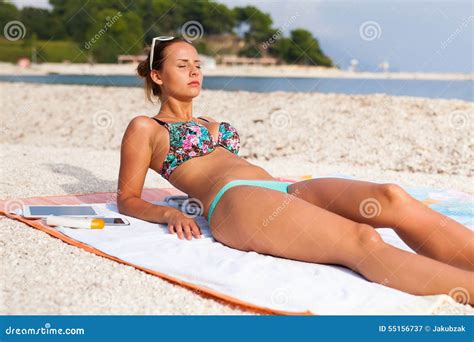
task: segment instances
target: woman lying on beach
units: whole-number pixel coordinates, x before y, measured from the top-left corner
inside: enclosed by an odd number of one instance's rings
[[[468,228],[428,207],[411,196],[398,185],[390,183],[383,184],[338,178],[318,178],[293,183],[277,180],[265,170],[237,156],[240,144],[238,132],[230,123],[218,121],[210,117],[192,117],[192,100],[199,95],[203,78],[198,53],[191,43],[182,38],[158,37],[153,40],[152,47],[147,59],[139,64],[136,72],[145,79],[145,89],[148,99],[158,98],[162,106],[155,117],[139,116],[130,121],[123,138],[117,200],[120,213],[151,222],[167,224],[170,233],[176,233],[179,238],[200,238],[200,228],[192,217],[176,208],[154,205],[140,198],[148,168],[153,169],[173,185],[201,205],[202,213],[208,220],[213,238],[232,248],[314,263],[343,265],[362,275],[369,280],[416,295],[452,294],[461,291],[470,304],[474,304],[474,233]],[[392,228],[408,246],[419,254],[411,253],[385,243],[375,228]],[[371,204],[379,207],[377,215],[369,214]]]

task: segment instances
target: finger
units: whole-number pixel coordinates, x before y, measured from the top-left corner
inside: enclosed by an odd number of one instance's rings
[[[183,239],[184,235],[183,232],[183,228],[180,222],[176,225],[176,229],[179,239]]]
[[[198,235],[198,231],[197,229],[193,223],[190,223],[189,225],[192,236],[196,237],[197,238],[199,234]]]
[[[168,229],[171,234],[174,234],[175,233],[175,229],[173,224],[169,224],[171,225],[168,225]]]
[[[193,233],[196,238],[200,238],[201,236],[201,232],[198,225],[195,223],[192,224],[192,229]]]
[[[191,228],[189,224],[184,224],[184,228],[185,234],[187,239],[190,240],[192,239],[192,235]]]

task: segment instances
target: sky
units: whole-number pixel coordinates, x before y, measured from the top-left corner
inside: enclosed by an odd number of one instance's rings
[[[334,63],[343,69],[347,69],[353,59],[358,60],[358,70],[374,71],[379,70],[379,64],[387,60],[390,71],[429,72],[474,72],[474,17],[473,2],[469,0],[424,1],[418,0],[348,0],[344,1],[328,0],[323,1],[309,0],[216,0],[231,7],[252,5],[271,15],[274,28],[280,28],[286,37],[292,29],[299,28],[307,29],[317,38],[324,53],[331,57]],[[48,7],[48,0],[13,0],[18,7],[27,6]]]

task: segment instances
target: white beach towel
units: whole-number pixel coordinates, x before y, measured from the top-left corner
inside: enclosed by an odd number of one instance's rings
[[[218,242],[212,237],[206,220],[202,215],[196,218],[202,232],[202,239],[181,240],[174,234],[169,233],[166,225],[152,223],[118,214],[116,204],[98,203],[95,206],[101,215],[126,217],[132,226],[109,226],[102,230],[83,230],[58,227],[59,231],[68,236],[124,261],[128,263],[169,275],[195,285],[207,288],[219,293],[262,307],[291,312],[300,312],[309,311],[314,314],[323,315],[359,315],[418,315],[429,314],[444,301],[455,302],[449,295],[416,296],[376,283],[371,282],[347,268],[340,266],[318,264],[296,261],[250,252],[244,252],[230,248]],[[405,250],[413,252],[391,229],[383,228],[377,230],[386,242]],[[428,193],[430,189],[412,188],[413,196]],[[153,202],[159,205],[166,205],[166,202]],[[454,212],[453,217],[464,213]],[[472,209],[472,196],[468,196],[470,201]],[[466,196],[462,192],[455,196]],[[433,196],[436,197],[436,191],[432,190]],[[472,221],[472,213],[467,217]]]

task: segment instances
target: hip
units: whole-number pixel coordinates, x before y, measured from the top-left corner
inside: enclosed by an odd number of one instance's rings
[[[257,187],[261,187],[275,190],[281,192],[288,193],[288,186],[293,183],[274,179],[268,180],[270,179],[234,179],[229,181],[220,188],[213,198],[213,199],[208,208],[205,209],[204,215],[207,217],[209,224],[211,219],[212,214],[219,200],[224,194],[227,190],[235,186],[244,185]]]

